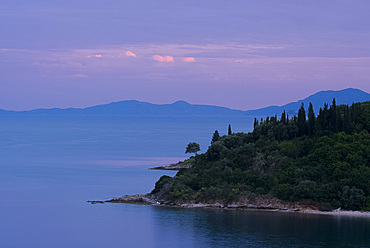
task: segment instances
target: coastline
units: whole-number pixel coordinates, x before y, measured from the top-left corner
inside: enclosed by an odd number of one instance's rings
[[[298,213],[302,214],[325,215],[337,216],[360,217],[370,218],[370,212],[355,211],[343,210],[338,209],[331,211],[321,211],[311,206],[305,205],[300,203],[294,204],[290,203],[290,204],[279,205],[271,204],[271,202],[267,202],[267,204],[242,204],[238,203],[230,204],[223,204],[219,202],[205,203],[195,203],[189,202],[177,203],[162,201],[156,198],[150,194],[138,194],[134,195],[126,195],[108,200],[104,201],[87,201],[92,204],[113,203],[121,203],[138,204],[156,206],[170,207],[183,208],[196,208],[211,209],[234,210],[244,210],[283,212]]]
[[[191,161],[193,160],[191,158],[183,161],[180,161],[176,163],[174,163],[167,165],[155,167],[150,168],[150,170],[175,170],[186,169],[192,167]]]
[[[337,210],[326,212],[327,211],[311,210],[302,210],[301,213],[308,214],[316,214],[325,215],[340,216],[359,217],[365,217],[370,218],[370,212],[355,211],[345,210]]]
[[[197,203],[193,202],[171,202],[162,199],[163,195],[159,193],[154,194],[150,193],[145,194],[123,195],[123,196],[103,201],[86,201],[92,204],[115,203],[138,204],[164,207],[187,208],[195,208],[229,210],[260,211],[283,212],[298,213],[298,214],[321,215],[340,216],[355,217],[359,217],[370,218],[370,211],[357,211],[336,209],[334,210],[324,210],[320,209],[319,204],[315,202],[310,201],[290,202],[281,200],[275,197],[267,196],[261,196],[251,200],[247,197],[243,197],[236,202],[228,204],[222,203],[218,201]],[[151,170],[177,170],[186,169],[192,167],[192,158],[174,163],[168,165],[149,168]]]

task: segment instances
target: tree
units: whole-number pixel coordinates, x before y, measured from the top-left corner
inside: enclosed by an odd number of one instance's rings
[[[231,125],[229,123],[228,130],[228,135],[231,135],[232,134]]]
[[[218,130],[215,130],[215,131],[212,138],[211,144],[212,144],[217,141],[218,141],[220,136]]]
[[[286,122],[286,118],[287,120],[286,115],[285,109],[282,114],[280,119],[281,123],[285,124]]]
[[[200,152],[200,145],[195,142],[191,142],[187,145],[185,153],[194,153],[196,155],[199,150]]]
[[[350,109],[348,105],[346,105],[344,111],[344,116],[343,127],[343,131],[348,134],[351,132],[351,120]]]
[[[254,127],[255,129],[258,125],[258,121],[257,118],[254,118]]]
[[[315,114],[314,112],[312,103],[310,101],[308,111],[308,132],[310,136],[312,136],[314,132],[315,120]]]
[[[336,101],[334,97],[333,99],[331,107],[330,105],[330,109],[329,111],[330,117],[331,129],[334,133],[338,131],[338,125],[339,127],[338,123],[337,118],[338,120],[337,115],[337,110]]]
[[[357,189],[354,185],[351,189],[349,186],[345,186],[342,188],[342,192],[339,192],[339,196],[341,205],[342,208],[346,210],[359,210],[364,206],[366,199],[366,198],[362,189]]]
[[[302,103],[301,107],[298,112],[298,122],[297,124],[299,132],[299,136],[305,135],[306,133],[306,114],[304,108],[304,104]]]

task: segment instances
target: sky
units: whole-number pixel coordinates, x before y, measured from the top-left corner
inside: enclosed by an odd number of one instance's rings
[[[281,105],[302,99],[321,90],[338,90],[353,87],[370,93],[370,1],[366,0],[260,0],[256,1],[246,0],[196,0],[179,1],[173,0],[62,0],[20,0],[8,1],[0,0],[0,109],[15,110],[26,110],[38,108],[51,108],[84,107],[124,100],[136,100],[160,104],[172,103],[181,99],[193,104],[217,105],[244,110],[255,109],[273,105]]]

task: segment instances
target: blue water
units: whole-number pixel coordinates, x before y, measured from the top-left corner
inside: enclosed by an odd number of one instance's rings
[[[118,117],[110,118],[88,117],[16,117],[0,117],[0,247],[184,247],[370,247],[370,219],[360,218],[310,215],[254,211],[236,211],[193,209],[183,209],[126,204],[88,204],[86,200],[103,200],[126,194],[145,193],[151,191],[156,180],[163,174],[174,176],[175,172],[147,170],[151,167],[170,163],[186,157],[184,153],[186,143],[194,141],[200,143],[202,150],[206,150],[215,129],[224,135],[230,122],[235,132],[252,130],[253,118],[237,118],[195,117],[189,118],[171,117],[141,118]]]

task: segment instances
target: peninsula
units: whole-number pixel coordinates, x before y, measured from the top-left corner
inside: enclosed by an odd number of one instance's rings
[[[316,117],[310,102],[307,112],[303,104],[299,110],[298,115],[290,118],[284,111],[279,118],[274,116],[259,120],[255,119],[253,131],[248,133],[233,133],[229,128],[229,134],[220,137],[215,132],[210,146],[206,152],[192,157],[190,161],[183,162],[190,164],[189,168],[181,168],[175,177],[163,176],[156,182],[155,187],[151,193],[145,195],[125,196],[109,200],[108,202],[140,203],[158,205],[165,205],[185,207],[215,207],[235,209],[245,208],[296,211],[332,211],[337,209],[356,211],[370,211],[370,102],[355,103],[350,106],[346,105],[337,105],[334,98],[331,105],[325,104]]]

